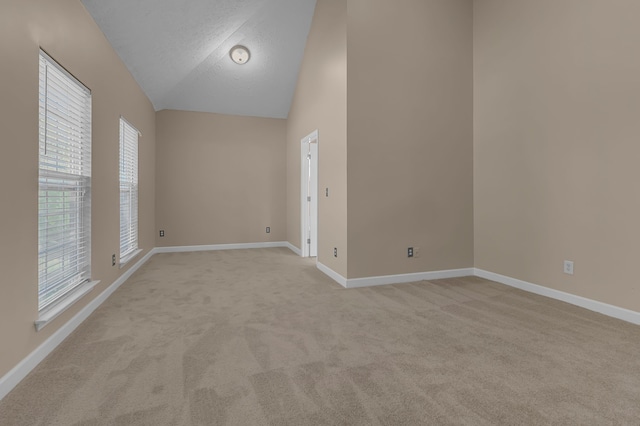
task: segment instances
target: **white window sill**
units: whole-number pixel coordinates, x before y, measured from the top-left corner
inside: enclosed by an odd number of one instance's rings
[[[39,331],[69,308],[76,302],[92,290],[101,281],[92,281],[81,285],[76,289],[55,305],[40,313],[38,318],[35,322],[36,331]]]
[[[139,254],[144,250],[141,249],[137,249],[123,258],[120,259],[119,264],[119,269],[123,268],[126,264],[132,260]]]

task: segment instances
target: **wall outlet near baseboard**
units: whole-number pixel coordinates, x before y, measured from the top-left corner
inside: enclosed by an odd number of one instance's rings
[[[413,247],[409,247],[407,250],[407,256],[410,258],[414,257],[414,249]]]
[[[338,257],[337,251],[337,249],[335,246],[334,248],[334,257],[338,258],[336,257]]]
[[[160,230],[159,232],[159,236],[162,237],[166,236],[165,235],[165,231],[164,230]]]
[[[564,263],[563,271],[565,274],[572,275],[574,274],[574,262],[572,261],[565,260]]]
[[[112,254],[112,267],[116,265],[116,255],[114,254]]]
[[[270,227],[266,227],[266,233],[270,233]]]

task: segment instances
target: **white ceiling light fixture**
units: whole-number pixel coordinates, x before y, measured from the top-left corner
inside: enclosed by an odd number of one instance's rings
[[[237,45],[230,49],[230,56],[234,63],[241,65],[249,61],[250,57],[250,53],[247,47],[241,45]]]

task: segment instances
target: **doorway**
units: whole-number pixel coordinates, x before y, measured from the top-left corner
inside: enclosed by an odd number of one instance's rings
[[[317,257],[318,215],[318,129],[312,133],[301,140],[301,219],[302,257]]]

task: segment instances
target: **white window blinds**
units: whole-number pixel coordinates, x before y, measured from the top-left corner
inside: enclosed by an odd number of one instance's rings
[[[139,131],[121,117],[120,122],[120,235],[120,263],[124,263],[137,252],[138,248],[138,137]]]
[[[39,273],[38,299],[40,312],[52,305],[83,283],[91,280],[91,96],[90,91],[41,50],[39,72],[39,219],[38,229]]]

